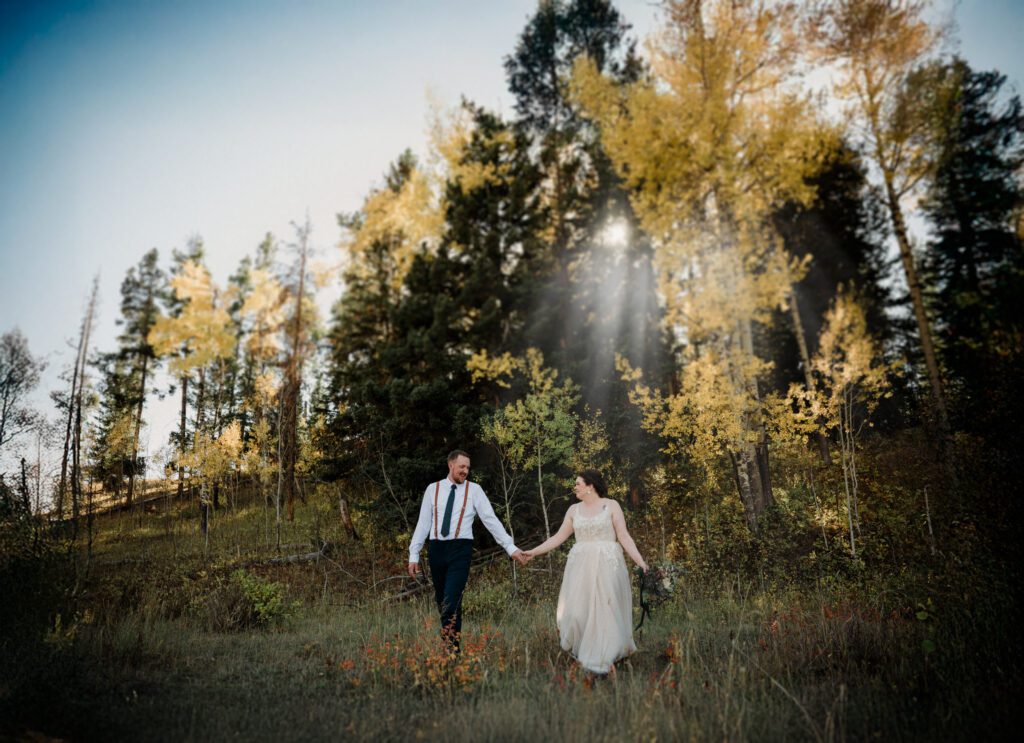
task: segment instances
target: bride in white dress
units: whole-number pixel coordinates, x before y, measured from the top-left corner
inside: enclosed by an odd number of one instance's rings
[[[647,566],[627,530],[622,510],[617,502],[605,497],[607,490],[601,475],[595,470],[583,470],[576,479],[575,494],[579,501],[570,507],[558,532],[538,546],[523,553],[531,558],[551,552],[575,532],[576,540],[568,555],[557,605],[556,618],[562,648],[572,654],[586,670],[599,674],[608,673],[616,661],[629,655],[636,649],[632,636],[632,597],[630,580],[623,551],[646,573]]]

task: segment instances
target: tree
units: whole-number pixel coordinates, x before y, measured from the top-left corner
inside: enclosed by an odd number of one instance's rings
[[[504,60],[510,90],[515,97],[516,125],[532,137],[541,171],[546,174],[539,191],[548,221],[543,230],[556,285],[564,291],[553,294],[554,312],[567,324],[558,328],[558,339],[563,339],[570,321],[566,314],[570,267],[595,231],[597,220],[606,215],[610,201],[624,200],[609,162],[601,149],[597,131],[580,112],[578,103],[568,94],[573,64],[583,54],[601,71],[620,83],[636,80],[642,68],[635,54],[635,43],[627,40],[628,26],[608,0],[544,0],[519,37],[515,51]]]
[[[137,266],[130,269],[121,286],[121,316],[117,322],[123,329],[118,338],[118,356],[130,365],[131,387],[126,403],[134,408],[126,503],[130,508],[133,502],[136,477],[140,470],[138,454],[140,433],[143,425],[143,412],[148,391],[147,384],[155,371],[156,357],[153,348],[148,341],[148,336],[159,314],[159,303],[166,293],[166,276],[158,264],[158,251],[154,248],[146,253]]]
[[[242,450],[239,423],[233,422],[214,438],[204,431],[197,431],[193,447],[183,455],[184,463],[199,485],[201,514],[200,527],[208,548],[209,542],[209,521],[211,506],[210,491],[220,485],[221,481],[240,468],[242,461]]]
[[[195,369],[200,371],[200,392],[197,400],[196,431],[202,428],[202,386],[205,367],[213,361],[230,355],[234,348],[234,337],[231,332],[231,322],[224,306],[224,299],[205,268],[191,259],[184,259],[179,272],[170,279],[174,297],[178,305],[176,315],[162,315],[157,318],[148,336],[148,341],[159,356],[171,356],[168,369],[179,378],[183,387],[181,425],[178,443],[179,463],[179,497],[182,491],[184,470],[184,455],[188,448],[185,429],[186,401],[185,391],[189,376]]]
[[[248,442],[251,428],[257,420],[266,415],[276,385],[267,377],[280,349],[278,334],[283,318],[281,307],[285,299],[283,290],[273,274],[273,269],[277,246],[276,238],[268,232],[256,249],[255,260],[248,256],[244,257],[235,273],[229,279],[233,300],[228,309],[233,322],[236,339],[235,353],[228,361],[231,377],[228,383],[228,395],[222,420],[225,426],[235,419],[240,423],[240,435],[243,443]]]
[[[292,280],[288,288],[293,297],[290,306],[290,314],[284,326],[287,337],[283,384],[279,396],[278,438],[279,444],[279,468],[278,509],[279,515],[282,491],[289,521],[294,520],[294,501],[296,490],[296,464],[300,454],[299,433],[299,412],[304,361],[312,351],[314,334],[312,330],[316,328],[315,302],[309,290],[314,286],[308,275],[311,248],[309,244],[311,226],[308,219],[302,226],[296,226],[296,263]]]
[[[86,373],[91,334],[97,309],[99,276],[94,279],[92,289],[81,327],[78,363],[77,386],[73,385],[73,394],[69,402],[69,409],[71,469],[70,475],[73,527],[73,539],[77,540],[82,494],[82,478],[83,470],[81,460],[83,440],[83,411],[87,381]],[[90,539],[91,546],[91,507],[89,513]],[[66,461],[68,448],[66,443],[65,456]],[[64,469],[62,464],[62,483]]]
[[[492,444],[503,457],[503,484],[506,496],[506,515],[511,516],[509,503],[514,492],[509,493],[508,485],[515,485],[515,478],[505,473],[505,463],[512,470],[535,473],[546,538],[550,538],[549,498],[545,494],[544,485],[565,472],[558,472],[572,461],[573,446],[576,440],[577,418],[573,410],[579,398],[578,387],[570,380],[557,384],[558,371],[544,366],[544,356],[536,349],[530,348],[521,359],[506,354],[499,358],[489,358],[486,353],[475,353],[467,363],[475,381],[485,379],[500,380],[516,372],[522,375],[525,386],[525,395],[503,407],[483,423],[482,432],[485,441]]]
[[[45,367],[45,363],[31,354],[27,340],[16,327],[0,336],[0,449],[37,424],[38,414],[28,405],[27,397],[39,383],[40,375]]]
[[[280,354],[283,347],[281,335],[286,319],[284,306],[288,295],[271,270],[275,242],[269,234],[260,247],[255,266],[247,271],[245,282],[247,289],[239,314],[246,334],[244,367],[242,384],[243,408],[251,414],[251,424],[240,432],[240,439],[249,446],[247,456],[252,459],[246,469],[256,474],[262,495],[267,503],[271,503],[268,489],[271,477],[276,474],[277,460],[271,458],[272,442],[269,411],[280,390],[277,370],[280,366]]]
[[[99,370],[99,411],[92,424],[90,453],[93,477],[102,487],[120,497],[126,476],[130,478],[137,459],[133,455],[134,428],[137,387],[137,377],[128,360],[116,352],[98,354],[92,364]]]
[[[856,541],[860,531],[859,492],[857,461],[858,441],[861,431],[881,399],[889,394],[888,370],[868,329],[865,314],[856,298],[841,287],[826,315],[811,368],[819,383],[812,389],[791,386],[788,399],[775,418],[786,418],[785,410],[796,410],[806,430],[833,430],[838,435],[846,501],[851,556],[857,556]]]
[[[898,246],[928,378],[933,414],[944,439],[950,430],[942,378],[934,346],[933,335],[903,206],[934,168],[935,132],[933,119],[928,114],[927,96],[933,92],[913,84],[911,73],[926,60],[940,37],[921,17],[928,4],[925,0],[834,0],[817,12],[812,29],[822,58],[837,63],[841,74],[835,89],[840,98],[851,101],[847,116],[863,141],[865,154],[879,173],[892,226]]]
[[[539,174],[527,155],[526,137],[492,114],[467,103],[435,140],[444,159],[443,192],[438,206],[445,217],[440,237],[422,237],[406,269],[401,268],[409,237],[401,226],[423,211],[415,207],[409,220],[395,212],[388,230],[372,226],[372,241],[353,234],[347,241],[346,293],[335,307],[331,330],[330,393],[333,408],[325,469],[331,479],[345,480],[367,492],[366,510],[385,524],[406,523],[417,507],[421,485],[436,474],[439,453],[458,447],[472,451],[479,440],[479,426],[495,399],[481,388],[478,396],[465,394],[471,386],[465,360],[474,349],[493,349],[515,337],[523,319],[518,292],[537,246],[534,196]],[[414,172],[414,161],[404,156],[387,174],[386,188],[399,195]],[[368,210],[343,219],[347,229],[359,232],[371,228]],[[403,279],[395,283],[396,270]]]
[[[995,72],[974,72],[963,60],[957,59],[928,71],[950,93],[942,129],[946,132],[924,208],[936,234],[927,246],[923,267],[931,307],[934,313],[940,354],[955,394],[958,423],[967,429],[990,430],[997,421],[1004,421],[1007,428],[1016,426],[1018,367],[1021,353],[1024,282],[1024,243],[1013,225],[1014,214],[1024,203],[1024,194],[1019,177],[1024,160],[1024,117],[1019,96],[1003,97],[1005,77]]]
[[[626,471],[634,501],[640,497],[643,473],[657,455],[651,436],[642,430],[613,363],[618,352],[660,375],[665,367],[665,347],[655,287],[651,245],[638,224],[621,181],[603,147],[600,130],[585,115],[571,93],[572,65],[584,55],[617,86],[633,82],[645,74],[625,21],[608,0],[553,0],[539,3],[505,62],[509,89],[515,97],[516,128],[528,137],[531,156],[542,178],[537,187],[536,243],[521,292],[522,334],[504,345],[518,353],[531,346],[539,349],[552,367],[581,383],[582,403],[604,412],[612,435],[619,444],[615,450],[616,464]]]
[[[653,80],[617,87],[585,60],[576,64],[575,93],[600,127],[605,148],[631,193],[631,202],[646,232],[654,240],[659,290],[665,306],[665,323],[678,348],[679,387],[666,396],[638,383],[633,397],[645,410],[645,427],[667,438],[669,451],[693,455],[713,480],[716,463],[723,454],[729,458],[748,524],[753,531],[772,498],[760,384],[768,366],[754,349],[755,328],[770,323],[773,308],[783,305],[802,269],[781,250],[781,240],[770,224],[770,214],[786,202],[808,203],[814,194],[807,178],[815,172],[825,134],[813,119],[807,102],[796,94],[799,14],[793,4],[680,1],[666,4],[668,23],[652,51]],[[626,360],[622,372],[635,383],[641,380]]]
[[[810,204],[787,203],[772,215],[773,224],[782,238],[785,249],[793,258],[807,265],[806,276],[793,284],[787,308],[776,310],[776,319],[763,331],[759,344],[763,357],[772,361],[771,388],[784,393],[792,383],[800,381],[812,392],[815,385],[811,362],[827,311],[840,286],[855,288],[866,315],[867,326],[878,343],[884,347],[892,343],[894,334],[887,313],[893,302],[886,282],[890,271],[885,242],[888,236],[884,209],[874,189],[869,185],[862,161],[847,144],[839,142],[824,153],[821,170],[809,180],[816,195]],[[829,460],[827,438],[817,431],[819,447],[826,464]],[[784,313],[790,314],[791,322],[785,322]]]

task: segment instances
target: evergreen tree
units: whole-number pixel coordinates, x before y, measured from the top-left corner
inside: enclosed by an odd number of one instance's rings
[[[94,479],[101,484],[103,489],[119,497],[127,479],[132,476],[137,459],[134,455],[133,447],[139,376],[129,359],[118,352],[98,354],[92,362],[101,376],[98,390],[99,402],[89,454]]]
[[[773,219],[788,252],[798,260],[809,260],[806,276],[794,286],[809,357],[816,355],[823,322],[831,302],[843,289],[855,291],[866,318],[867,328],[875,342],[892,358],[903,352],[898,331],[911,332],[912,328],[896,327],[888,314],[898,300],[889,289],[894,260],[886,256],[887,227],[884,207],[875,189],[868,183],[862,162],[851,148],[842,144],[825,154],[820,171],[809,180],[816,194],[812,204],[789,203],[775,213]],[[786,322],[783,311],[777,309],[775,321],[764,328],[759,345],[772,364],[769,387],[782,393],[793,383],[804,383],[805,376],[792,322]],[[901,380],[893,377],[889,385],[898,394],[883,401],[875,415],[876,420],[890,426],[900,424]]]
[[[1024,201],[1024,192],[1019,179],[1024,157],[1024,117],[1019,96],[1004,97],[1005,76],[995,72],[976,72],[959,58],[935,71],[952,92],[945,126],[946,136],[925,210],[936,232],[926,252],[925,268],[930,287],[930,300],[936,319],[942,359],[957,399],[957,424],[970,430],[986,430],[1001,420],[995,429],[1003,431],[1017,420],[1024,309],[1024,247],[1013,220]]]
[[[465,363],[474,350],[499,348],[516,336],[522,321],[519,291],[537,249],[536,195],[540,174],[530,160],[526,136],[489,112],[465,103],[472,127],[454,165],[457,172],[445,186],[446,230],[436,249],[420,242],[403,271],[402,254],[410,249],[399,230],[377,231],[354,257],[346,272],[346,292],[335,308],[331,333],[330,392],[335,408],[328,450],[336,453],[325,463],[331,476],[371,483],[372,506],[387,522],[398,518],[406,523],[415,511],[423,484],[435,476],[446,452],[456,446],[474,452],[480,435],[479,426],[497,397],[494,389],[474,388]],[[416,177],[416,161],[406,154],[388,171],[386,190],[397,195]],[[368,210],[342,218],[343,225],[355,231],[367,230]]]
[[[658,449],[643,431],[613,364],[617,353],[657,375],[662,373],[666,358],[656,294],[651,244],[639,227],[623,187],[603,147],[598,129],[585,117],[570,91],[573,64],[583,55],[619,86],[636,80],[644,73],[626,22],[608,0],[553,0],[541,3],[522,32],[514,51],[505,61],[509,88],[515,97],[516,127],[528,133],[542,179],[540,186],[540,245],[531,268],[533,284],[523,298],[524,333],[512,350],[520,354],[526,347],[538,347],[558,370],[581,383],[581,405],[603,412],[616,442],[616,464],[625,469],[635,499],[640,491],[640,476]]]
[[[145,402],[156,368],[157,358],[147,337],[159,314],[159,304],[167,298],[167,280],[164,272],[158,265],[158,251],[154,248],[146,253],[137,266],[130,268],[121,286],[121,315],[117,322],[122,329],[118,339],[117,359],[126,365],[128,377],[125,403],[132,408],[131,443],[127,470],[128,482],[126,501],[130,507],[133,501],[136,475],[144,473],[145,467],[138,457],[140,432],[142,428]],[[115,387],[121,384],[110,377],[109,382]]]

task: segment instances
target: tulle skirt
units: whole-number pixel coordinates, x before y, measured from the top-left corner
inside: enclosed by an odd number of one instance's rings
[[[615,662],[637,650],[632,635],[632,598],[630,581],[621,545],[613,541],[577,541],[569,552],[557,605],[556,620],[560,635],[561,647],[572,654],[586,670],[597,673],[607,673]]]

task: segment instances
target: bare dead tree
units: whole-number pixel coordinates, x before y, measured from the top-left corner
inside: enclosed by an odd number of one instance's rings
[[[86,384],[86,372],[89,343],[97,306],[98,296],[99,276],[94,281],[82,327],[80,344],[79,365],[77,377],[78,382],[74,399],[69,401],[73,410],[74,422],[71,443],[71,486],[73,527],[72,532],[72,540],[77,539],[82,493],[82,469],[81,464],[83,391]]]

